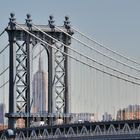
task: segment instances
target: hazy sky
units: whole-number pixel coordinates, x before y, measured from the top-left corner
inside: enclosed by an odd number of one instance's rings
[[[125,55],[135,59],[140,62],[140,54],[139,56],[140,48],[140,14],[139,16],[140,10],[140,0],[21,0],[0,0],[0,32],[6,27],[9,21],[9,16],[12,11],[16,14],[16,18],[18,23],[25,23],[26,14],[29,13],[32,15],[33,22],[36,24],[48,24],[48,19],[49,15],[53,15],[55,19],[56,25],[63,25],[64,17],[65,15],[69,15],[71,22],[72,26],[77,28],[81,31],[105,45]],[[3,68],[3,63],[2,58],[0,55],[1,60],[0,61],[0,73]],[[5,41],[4,37],[1,41],[0,50],[4,47],[3,45]],[[7,41],[6,45],[8,43],[8,39]]]
[[[30,13],[34,22],[38,24],[48,24],[48,15],[53,14],[55,18],[56,24],[61,25],[63,24],[64,16],[69,15],[71,19],[73,26],[78,28],[81,31],[87,34],[106,45],[127,55],[140,61],[140,54],[139,56],[140,48],[140,18],[139,14],[140,12],[140,0],[87,0],[89,1],[83,0],[19,0],[1,0],[0,5],[0,32],[7,25],[10,12],[15,12],[16,16],[18,22],[24,22],[27,13]]]

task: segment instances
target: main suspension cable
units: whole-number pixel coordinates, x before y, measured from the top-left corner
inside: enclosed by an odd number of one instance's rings
[[[5,85],[9,83],[9,81],[8,79],[5,83],[0,86],[0,88],[4,87]]]
[[[7,68],[0,73],[0,77],[1,76],[9,69],[9,65]],[[9,44],[5,46],[0,52],[1,55],[9,45]]]
[[[85,57],[86,59],[90,60],[95,63],[100,65],[101,66],[105,67],[115,72],[117,72],[126,76],[133,78],[137,80],[140,80],[139,78],[129,75],[123,72],[112,68],[102,63],[98,62],[95,60],[81,53],[80,53],[74,49],[70,47],[58,40],[46,33],[39,28],[34,25],[32,26],[37,29],[41,32],[55,41],[62,44],[64,46],[76,53],[80,55],[81,56]]]
[[[139,63],[132,59],[122,55],[122,54],[119,53],[109,48],[94,40],[88,36],[87,36],[83,33],[77,30],[77,29],[73,27],[71,28],[75,31],[89,40],[103,48],[119,56],[125,59],[138,65],[140,65],[140,63]]]
[[[0,77],[1,76],[9,69],[9,65],[7,68],[0,73]]]
[[[138,72],[140,72],[140,69],[138,69],[126,64],[126,63],[120,61],[115,59],[112,57],[108,56],[104,54],[98,50],[97,50],[94,48],[88,45],[76,38],[72,36],[63,30],[58,27],[55,26],[55,28],[56,28],[64,33],[78,42],[84,46],[88,47],[89,49],[93,50],[103,56],[109,59],[122,65],[132,69]]]
[[[1,55],[9,45],[8,43],[0,52]]]
[[[57,48],[56,48],[50,44],[43,40],[38,37],[30,32],[30,31],[27,30],[23,27],[16,23],[15,22],[16,26],[17,26],[23,30],[27,33],[31,35],[33,37],[45,44],[54,49],[71,58],[74,59],[74,60],[79,62],[87,66],[97,70],[98,71],[99,71],[113,77],[117,77],[115,78],[120,79],[124,81],[129,82],[133,84],[140,85],[140,83],[135,82],[121,77],[117,76],[114,74],[109,73],[100,69],[95,67],[96,66],[92,66],[83,61],[82,61],[79,59],[78,59],[71,55],[64,52]]]
[[[0,37],[4,34],[7,28],[7,27],[0,33]]]

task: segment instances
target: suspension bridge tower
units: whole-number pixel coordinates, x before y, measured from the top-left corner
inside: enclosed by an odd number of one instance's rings
[[[31,90],[30,86],[32,81],[31,76],[31,65],[32,60],[31,58],[32,50],[36,45],[41,44],[45,49],[48,56],[48,116],[47,116],[49,125],[50,123],[51,125],[56,118],[56,114],[61,116],[62,114],[66,124],[69,120],[70,107],[69,84],[69,60],[67,55],[64,55],[65,53],[68,54],[68,49],[65,45],[69,46],[71,43],[71,38],[67,35],[55,27],[53,16],[50,16],[48,25],[33,25],[31,17],[28,13],[27,15],[26,24],[17,24],[15,16],[12,12],[9,19],[10,20],[8,26],[6,30],[8,34],[9,38],[9,63],[10,67],[9,72],[9,112],[5,115],[9,118],[8,125],[9,128],[15,128],[15,123],[17,119],[23,117],[26,127],[30,127],[31,111],[30,113],[31,108],[30,106]],[[64,25],[59,27],[66,32],[71,35],[73,34],[73,31],[71,30],[69,18],[66,15]],[[59,42],[55,41],[53,38],[59,40]]]

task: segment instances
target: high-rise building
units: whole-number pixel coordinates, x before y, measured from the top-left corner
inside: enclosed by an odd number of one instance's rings
[[[129,105],[128,107],[121,109],[120,108],[117,112],[117,118],[115,119],[120,120],[135,120],[140,119],[140,105]]]
[[[112,121],[113,119],[112,115],[106,112],[105,112],[102,117],[102,121]]]
[[[5,104],[1,103],[0,104],[0,131],[3,130],[7,129],[8,128],[6,120],[4,118],[5,113],[4,115],[5,109]]]
[[[43,67],[43,65],[41,57],[39,57],[38,71],[34,74],[33,79],[33,113],[46,112],[48,112],[48,73],[46,72],[44,72]]]
[[[0,124],[3,124],[4,122],[4,104],[1,103],[0,106]]]

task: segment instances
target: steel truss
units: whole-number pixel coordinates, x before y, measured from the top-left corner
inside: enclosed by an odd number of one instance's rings
[[[66,53],[68,53],[68,49],[60,43],[58,43],[51,38],[43,34],[43,33],[32,27],[32,21],[30,15],[27,15],[26,24],[20,24],[17,26],[15,15],[11,14],[9,25],[6,30],[9,36],[10,48],[9,46],[10,58],[9,60],[10,64],[9,75],[10,79],[9,86],[9,111],[6,115],[9,119],[9,128],[15,128],[15,120],[23,116],[26,123],[26,127],[30,125],[30,100],[31,92],[30,94],[31,77],[30,79],[31,72],[30,67],[31,61],[30,56],[32,52],[32,48],[38,44],[41,44],[45,48],[48,55],[48,112],[48,116],[49,124],[52,124],[56,118],[52,115],[57,113],[56,117],[62,114],[69,114],[69,91],[68,85],[69,87],[68,80],[68,57],[63,55],[62,53],[51,48],[51,47],[41,43],[40,41],[30,35],[21,28],[23,28],[27,30],[42,40],[57,48]],[[41,30],[60,41],[69,46],[71,42],[71,38],[60,31],[55,29],[53,18],[54,17],[50,16],[49,26],[38,25],[37,27]],[[74,34],[70,31],[68,18],[66,17],[64,24],[64,26],[59,28],[63,29],[71,35]],[[66,121],[67,123],[67,118]]]
[[[102,123],[104,122],[98,123],[90,123],[76,124],[66,125],[52,126],[54,127],[46,126],[36,128],[24,129],[15,130],[17,140],[36,139],[59,139],[70,139],[68,138],[75,139],[99,139],[132,139],[139,139],[140,137],[140,121],[129,121],[125,122],[121,121],[123,122],[112,122]],[[6,137],[3,133],[1,136],[1,139],[5,139]],[[28,133],[28,137],[27,135]]]
[[[16,117],[15,113],[24,113],[29,114],[30,112],[30,56],[31,42],[30,38],[31,39],[29,35],[22,31],[17,30],[15,24],[16,20],[13,13],[11,16],[8,28],[6,30],[9,36],[9,44],[10,44],[9,48],[9,52],[10,56],[9,63],[10,67],[9,68],[9,107],[9,113],[6,114],[9,119],[8,125],[9,128],[13,128],[15,127],[15,123]],[[29,123],[29,119],[25,119],[26,121],[26,127]]]

